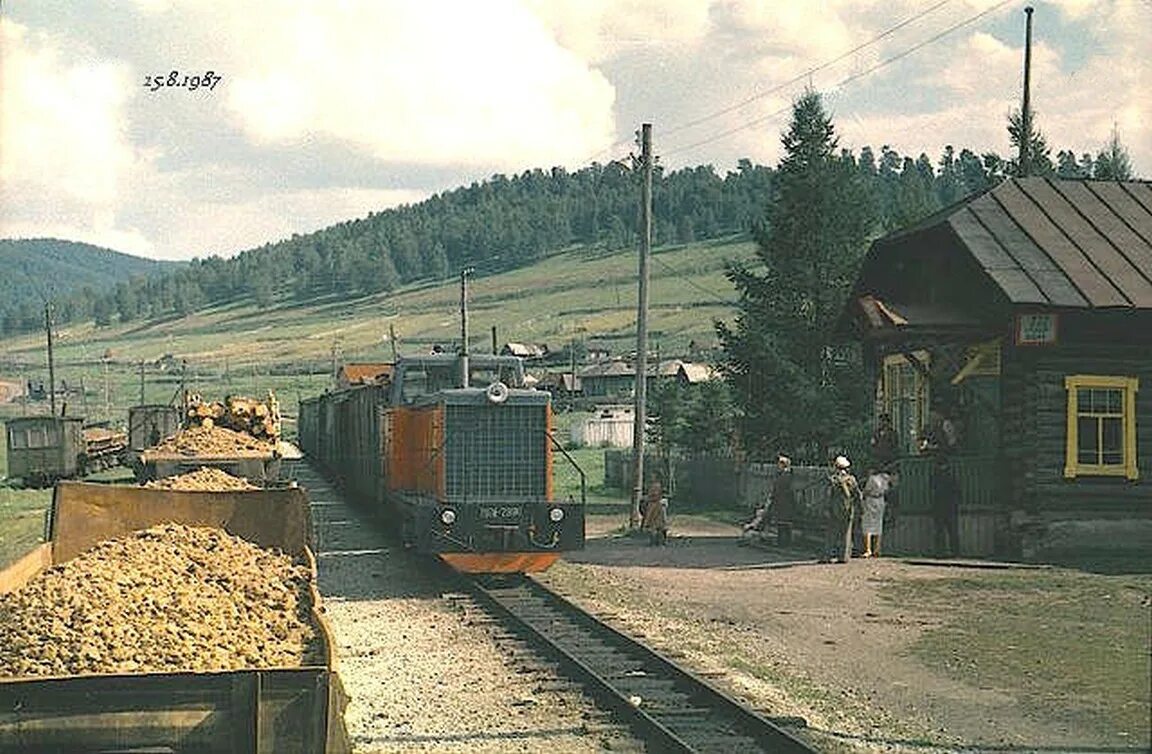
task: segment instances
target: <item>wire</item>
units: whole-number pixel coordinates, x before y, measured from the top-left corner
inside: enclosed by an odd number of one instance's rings
[[[909,17],[875,37],[830,60],[811,68],[791,79],[767,90],[753,95],[735,104],[670,129],[662,129],[663,135],[670,135],[709,121],[739,109],[758,100],[778,92],[844,60],[890,36],[901,29],[952,2],[954,0],[943,0],[921,12]]]
[[[832,88],[839,88],[883,68],[908,56],[954,32],[1000,9],[1015,0],[1000,0],[1002,1],[968,18],[897,54],[883,60],[869,68],[849,76],[834,84]],[[791,104],[785,107],[694,143],[664,151],[665,155],[682,153],[725,138],[733,134],[761,124],[791,109]]]
[[[733,306],[736,302],[730,299],[725,299],[715,292],[710,290],[691,279],[654,254],[650,254],[650,258],[656,261],[677,278],[710,297],[714,303],[720,304],[726,307]]]

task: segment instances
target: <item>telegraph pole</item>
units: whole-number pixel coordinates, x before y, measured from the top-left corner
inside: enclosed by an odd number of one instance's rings
[[[139,405],[144,405],[145,401],[145,366],[144,361],[142,358],[139,363]]]
[[[1025,8],[1026,20],[1026,31],[1024,69],[1023,98],[1021,122],[1022,132],[1019,149],[1019,177],[1028,177],[1031,171],[1032,121],[1030,106],[1030,80],[1033,8],[1029,5]]]
[[[651,124],[645,123],[640,129],[642,182],[641,215],[641,228],[639,248],[638,287],[637,344],[634,408],[633,451],[633,484],[630,519],[630,528],[636,529],[640,524],[640,504],[644,489],[644,458],[646,419],[647,325],[649,267],[652,225],[652,183]]]
[[[467,301],[467,276],[472,272],[472,268],[463,268],[460,274],[460,301],[461,323],[461,344],[460,351],[461,373],[461,387],[465,388],[469,387],[470,373],[468,339],[469,339]]]
[[[51,303],[45,302],[45,324],[47,335],[47,348],[49,379],[50,412],[52,416],[56,416],[55,385],[54,360],[53,347],[53,338],[51,316]]]
[[[394,325],[394,323],[389,323],[389,339],[393,363],[395,363],[398,357],[398,354],[396,342],[396,335]]]

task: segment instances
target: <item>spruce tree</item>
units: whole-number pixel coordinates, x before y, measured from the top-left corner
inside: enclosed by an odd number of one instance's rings
[[[785,152],[775,175],[774,192],[764,219],[756,230],[758,269],[736,263],[727,272],[739,295],[738,312],[733,324],[717,322],[717,332],[724,350],[724,369],[742,414],[741,438],[752,454],[765,457],[780,450],[815,459],[830,447],[846,442],[845,432],[861,420],[860,401],[849,396],[864,392],[858,356],[833,345],[832,331],[863,256],[874,213],[851,161],[838,154],[834,127],[817,92],[809,90],[794,103],[791,125],[782,140]]]

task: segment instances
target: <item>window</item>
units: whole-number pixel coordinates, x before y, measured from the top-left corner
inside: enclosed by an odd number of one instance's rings
[[[884,411],[889,414],[898,436],[898,446],[903,453],[910,453],[914,451],[919,433],[927,425],[929,401],[929,383],[922,370],[916,366],[903,354],[892,354],[884,358],[881,405]],[[911,355],[925,369],[929,363],[929,354],[924,351],[918,351]]]
[[[1128,479],[1137,479],[1135,400],[1139,379],[1130,377],[1083,375],[1074,375],[1065,377],[1067,396],[1067,425],[1065,477],[1072,478],[1084,475],[1122,476]]]

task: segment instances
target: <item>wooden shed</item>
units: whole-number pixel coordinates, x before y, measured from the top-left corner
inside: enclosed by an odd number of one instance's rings
[[[926,549],[931,541],[926,460],[915,452],[933,407],[951,416],[960,436],[952,467],[961,492],[961,554],[1021,553],[1062,543],[1072,547],[1152,546],[1152,183],[1023,178],[1010,180],[873,243],[840,321],[840,332],[861,340],[876,396],[876,414],[888,413],[896,430],[903,516],[894,544],[907,549]]]

